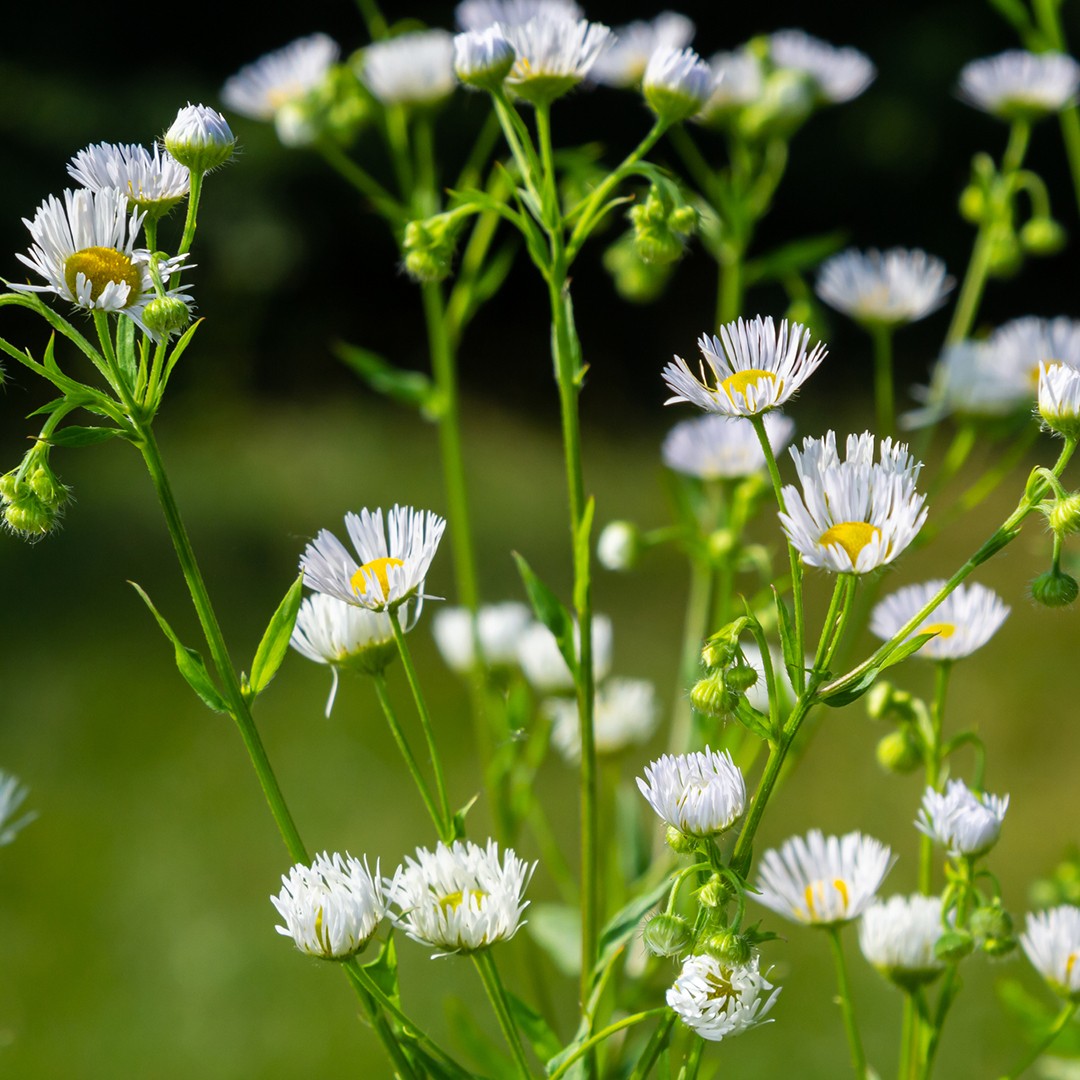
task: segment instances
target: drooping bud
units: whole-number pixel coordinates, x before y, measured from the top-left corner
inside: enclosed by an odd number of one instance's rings
[[[883,737],[878,743],[876,749],[876,757],[880,766],[887,771],[899,774],[910,773],[922,763],[922,754],[919,746],[908,727],[905,726]]]
[[[1047,256],[1055,254],[1062,250],[1067,242],[1067,235],[1062,225],[1049,217],[1035,217],[1027,221],[1022,227],[1019,234],[1019,241],[1024,251],[1037,256]]]
[[[23,465],[0,477],[0,503],[3,509],[4,524],[13,532],[25,539],[33,541],[39,540],[56,528],[62,515],[63,509],[70,499],[70,489],[57,478],[48,463],[48,449],[45,443],[38,443],[28,453]]]
[[[676,187],[671,184],[658,185],[654,183],[643,201],[631,208],[628,215],[634,227],[634,240],[636,251],[645,263],[664,265],[676,261],[683,255],[686,237],[696,228],[697,216],[695,209],[682,201]]]
[[[726,670],[724,677],[725,683],[731,690],[742,693],[756,685],[759,677],[757,670],[751,665],[740,663]]]
[[[638,253],[634,230],[629,230],[605,250],[602,261],[605,269],[612,276],[614,287],[621,298],[629,302],[642,304],[654,301],[661,295],[672,273],[673,264],[647,263]]]
[[[692,936],[691,929],[686,920],[676,914],[657,914],[646,923],[643,932],[643,942],[646,948],[652,955],[664,957],[679,956],[688,950]]]
[[[1071,605],[1080,594],[1080,587],[1074,578],[1060,570],[1060,567],[1054,567],[1035,578],[1031,585],[1031,596],[1039,603],[1048,607],[1059,607]]]
[[[1073,493],[1063,498],[1056,500],[1047,514],[1047,520],[1052,530],[1061,537],[1080,531],[1080,493]]]
[[[707,676],[696,683],[690,692],[690,702],[695,711],[715,719],[724,719],[730,717],[738,706],[740,695],[726,686],[723,672]]]
[[[970,955],[976,945],[973,936],[966,931],[951,930],[943,933],[934,946],[935,955],[940,959],[950,963],[956,963]]]
[[[180,110],[164,137],[165,148],[176,161],[188,167],[193,174],[204,174],[228,162],[235,151],[236,139],[223,115],[208,106],[190,104]]]
[[[702,906],[712,909],[720,908],[732,899],[732,890],[718,874],[713,874],[707,882],[696,891],[695,895]]]

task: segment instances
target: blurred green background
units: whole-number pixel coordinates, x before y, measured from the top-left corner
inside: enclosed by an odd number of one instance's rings
[[[39,817],[0,858],[0,1075],[22,1078],[385,1076],[389,1073],[338,972],[300,956],[272,930],[277,917],[268,900],[288,862],[234,729],[202,708],[176,674],[169,649],[126,580],[138,580],[189,643],[198,635],[150,486],[131,448],[110,444],[54,458],[77,497],[62,531],[34,547],[0,536],[0,608],[7,642],[0,652],[0,766],[24,779]],[[308,538],[350,509],[401,502],[444,510],[433,428],[364,391],[329,355],[337,337],[376,347],[404,366],[425,364],[415,296],[382,229],[313,160],[277,148],[270,130],[237,122],[245,153],[208,184],[197,250],[196,298],[206,319],[159,423],[160,442],[238,666],[245,666]],[[698,18],[704,53],[789,24],[868,51],[882,72],[865,99],[822,116],[798,138],[772,230],[773,240],[847,224],[853,243],[923,245],[961,272],[971,235],[952,210],[974,149],[1000,150],[1003,132],[948,97],[962,62],[1012,45],[1007,29],[978,3],[828,12],[808,24],[802,7],[778,4],[760,12]],[[26,246],[19,218],[64,184],[63,163],[90,141],[151,140],[187,99],[214,102],[222,78],[263,51],[318,28],[353,46],[363,41],[348,6],[251,25],[249,40],[223,33],[209,4],[190,8],[183,24],[149,13],[141,30],[156,48],[121,50],[85,11],[47,38],[43,4],[22,53],[7,45],[0,71],[11,107],[2,116],[5,251]],[[1013,912],[1026,910],[1029,881],[1049,870],[1076,836],[1077,689],[1075,613],[1035,610],[1025,584],[1048,564],[1049,540],[1036,522],[979,576],[1014,607],[1002,632],[954,676],[948,727],[976,726],[989,747],[988,788],[1014,800],[993,863]],[[521,596],[509,552],[518,549],[564,596],[568,588],[563,481],[542,294],[522,264],[501,301],[482,315],[463,352],[466,433],[486,599]],[[292,655],[256,712],[271,757],[309,847],[365,853],[391,870],[406,851],[433,840],[366,683],[347,678],[331,721],[322,716],[329,673]],[[690,413],[663,410],[659,369],[673,350],[686,355],[712,316],[712,269],[692,252],[665,301],[637,310],[616,302],[595,257],[584,261],[575,286],[591,380],[585,394],[587,478],[602,522],[623,516],[651,526],[668,520],[657,450],[668,425]],[[809,828],[870,831],[901,854],[885,892],[913,888],[919,780],[883,776],[873,759],[879,730],[859,704],[822,716],[812,747],[764,823],[762,847]],[[750,1077],[844,1075],[847,1060],[824,939],[778,926],[790,939],[766,951],[784,990],[770,1025],[709,1053],[729,1076]],[[687,574],[675,555],[659,555],[628,577],[598,573],[597,606],[615,619],[615,673],[654,678],[665,702],[672,699]],[[973,1079],[1003,1072],[1019,1037],[994,1000],[995,982],[1013,976],[1043,994],[1022,958],[969,961],[937,1075]],[[870,421],[867,345],[839,320],[827,330],[833,356],[792,412],[802,435],[863,429]],[[434,653],[426,616],[413,635],[458,804],[478,790],[465,693]],[[472,965],[400,943],[405,1005],[457,1048],[446,998],[480,999]],[[987,320],[1075,312],[1076,246],[988,293]],[[884,589],[950,572],[1012,506],[1025,474],[1021,469],[997,498],[886,575]],[[644,119],[632,99],[596,91],[565,104],[565,139],[607,137],[615,155],[635,138]],[[859,960],[849,932],[857,1002],[871,1059],[888,1075],[895,1053],[900,1000]],[[0,412],[2,468],[16,465],[46,391],[11,366]],[[900,382],[922,382],[946,323],[941,314],[899,339]],[[572,771],[552,759],[538,781],[572,852],[575,793]],[[1038,131],[1033,160],[1049,177],[1060,216],[1073,233],[1077,224],[1053,128]],[[551,968],[534,963],[523,936],[502,950],[509,979],[527,994],[536,970],[563,999],[574,993]],[[40,348],[41,327],[6,311],[0,334]],[[628,780],[666,743],[664,731],[621,763]],[[454,103],[444,138],[476,120],[476,99]],[[615,22],[654,9],[595,4],[589,14]],[[440,553],[430,591],[451,596],[448,551]],[[929,671],[909,662],[897,680],[928,692]],[[554,888],[541,866],[529,896],[550,900]],[[829,582],[813,575],[808,593],[820,614]],[[415,13],[448,25],[450,6],[426,4]],[[1027,463],[1049,462],[1055,450],[1045,438]],[[391,686],[406,712],[405,684],[395,666]],[[488,817],[479,805],[469,823],[482,836]],[[766,520],[759,535],[778,546],[778,531]]]

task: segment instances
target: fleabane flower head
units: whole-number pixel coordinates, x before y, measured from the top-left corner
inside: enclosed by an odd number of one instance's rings
[[[517,56],[506,81],[518,96],[532,103],[549,102],[563,95],[583,80],[611,40],[611,31],[607,26],[585,20],[572,21],[562,16],[540,14],[522,24],[499,24]]]
[[[590,74],[591,81],[618,88],[631,88],[640,83],[650,61],[657,52],[663,49],[678,51],[690,45],[695,32],[693,21],[681,14],[665,11],[651,20],[637,20],[614,30],[614,42],[597,60]]]
[[[543,694],[566,692],[574,690],[574,680],[553,634],[542,623],[534,622],[522,634],[518,643],[518,661],[527,680],[534,689]],[[594,680],[599,684],[610,671],[612,650],[612,623],[606,615],[593,615],[591,637]],[[580,658],[580,633],[576,625],[574,630],[575,654]]]
[[[988,642],[1008,617],[1010,609],[992,590],[980,584],[959,585],[908,637],[929,633],[937,633],[921,647],[916,655],[935,660],[951,661],[969,656]],[[872,611],[870,631],[883,640],[892,639],[946,584],[942,579],[925,583],[904,587],[878,603]]]
[[[853,47],[837,47],[799,30],[790,29],[773,33],[768,39],[770,59],[776,67],[800,72],[810,79],[821,102],[826,104],[847,102],[860,95],[876,77],[875,65],[862,53]]]
[[[1027,316],[1012,320],[997,328],[988,340],[988,346],[1003,370],[1009,372],[1016,385],[1024,384],[1026,388],[1026,402],[1030,402],[1036,395],[1041,365],[1062,364],[1080,371],[1080,321],[1063,316],[1048,319],[1032,316]]]
[[[454,38],[448,31],[438,29],[408,33],[369,45],[363,52],[361,76],[370,91],[385,105],[431,105],[449,96],[458,84],[454,71]]]
[[[976,108],[1005,120],[1034,120],[1062,110],[1074,100],[1080,87],[1080,65],[1070,56],[1052,52],[1036,54],[1022,50],[1010,50],[995,56],[970,62],[961,71],[957,93],[962,100]]]
[[[790,837],[778,850],[770,849],[763,854],[756,886],[758,902],[790,920],[803,924],[826,927],[850,921],[858,917],[870,903],[895,860],[889,847],[856,831],[841,837],[825,836],[818,830],[813,830],[806,837]]]
[[[315,33],[292,42],[243,67],[226,81],[222,90],[222,100],[228,108],[248,118],[272,122],[283,107],[296,103],[323,84],[332,66],[338,59],[339,47],[328,35]]]
[[[704,1039],[715,1042],[737,1035],[750,1028],[768,1021],[764,1019],[780,993],[759,971],[759,959],[756,954],[746,965],[730,966],[707,954],[689,956],[684,962],[679,976],[666,993],[666,1001],[684,1024]]]
[[[767,467],[760,443],[751,423],[744,418],[719,415],[708,415],[679,423],[670,431],[661,448],[663,463],[673,471],[707,480],[736,479],[764,471]],[[795,424],[790,418],[779,412],[769,412],[764,417],[765,430],[774,455],[779,454],[792,440]]]
[[[271,901],[286,924],[276,927],[277,933],[291,937],[300,951],[314,957],[331,960],[346,960],[362,950],[373,935],[385,913],[378,864],[374,876],[369,871],[366,860],[362,863],[352,856],[335,853],[331,856],[325,852],[317,856],[310,867],[298,863],[282,879],[282,889]]]
[[[446,525],[445,519],[433,513],[395,505],[387,514],[385,529],[382,509],[348,513],[345,518],[346,529],[356,552],[355,557],[329,530],[322,530],[305,549],[300,561],[307,586],[345,602],[377,611],[395,611],[407,602],[416,601],[411,617],[403,620],[406,628],[411,627],[419,616],[425,579]]]
[[[649,108],[662,120],[673,123],[686,119],[699,112],[710,99],[715,77],[710,67],[690,48],[661,47],[652,54],[642,80],[642,91]]]
[[[744,776],[727,751],[715,753],[707,745],[704,751],[675,756],[664,755],[644,768],[645,779],[637,778],[637,785],[642,794],[662,820],[683,834],[703,838],[717,835],[726,831],[741,817],[745,809],[746,793]]]
[[[519,26],[538,16],[561,18],[575,22],[583,17],[583,9],[573,0],[465,0],[456,7],[455,16],[458,26],[465,30],[483,30],[496,24],[507,26]]]
[[[1056,994],[1071,1001],[1080,1000],[1080,908],[1066,904],[1041,912],[1027,914],[1025,931],[1020,937],[1020,942],[1031,963]]]
[[[910,454],[907,446],[887,438],[881,440],[879,460],[874,462],[874,435],[848,436],[844,461],[838,456],[835,432],[829,431],[824,438],[805,438],[802,451],[792,447],[790,452],[796,466],[801,489],[789,484],[782,490],[787,511],[778,515],[790,543],[798,550],[805,564],[837,573],[865,574],[896,559],[916,536],[926,519],[925,498],[915,487],[921,467]]]
[[[945,848],[951,857],[974,857],[985,854],[997,841],[1009,802],[1009,795],[1001,797],[987,793],[976,796],[961,779],[949,780],[944,794],[929,786],[924,793],[921,807],[915,823],[917,829]]]
[[[864,911],[859,924],[859,942],[864,956],[883,976],[905,989],[912,990],[935,979],[944,969],[946,963],[935,955],[935,946],[945,929],[942,917],[942,901],[940,897],[916,894],[909,897],[898,895],[883,901],[876,901]]]
[[[1068,438],[1075,439],[1080,438],[1080,370],[1063,363],[1040,364],[1038,391],[1038,412],[1046,428]]]
[[[13,775],[0,770],[0,846],[5,846],[13,842],[18,832],[38,816],[34,811],[25,813],[16,820],[15,815],[24,801],[29,790]]]
[[[502,85],[514,62],[515,51],[499,26],[495,25],[482,30],[468,31],[454,36],[454,72],[460,81],[471,88],[493,90]]]
[[[699,377],[693,374],[685,360],[678,356],[663,370],[663,378],[674,395],[665,403],[687,402],[706,410],[732,416],[753,416],[778,407],[791,398],[822,361],[828,351],[821,342],[810,349],[810,331],[801,324],[782,321],[777,330],[771,317],[756,316],[752,321],[737,320],[721,327],[719,336],[702,335],[698,343],[703,359],[699,364]],[[711,374],[711,380],[704,367],[707,361]]]
[[[130,211],[127,193],[114,188],[98,190],[65,190],[62,201],[54,196],[48,197],[37,210],[33,221],[23,219],[34,241],[26,255],[19,253],[16,258],[48,282],[44,285],[11,284],[15,291],[52,293],[82,308],[117,313],[132,319],[140,329],[157,340],[166,335],[151,331],[143,318],[148,304],[156,298],[149,251],[134,247],[145,215]],[[183,265],[186,255],[158,260],[157,267],[164,282]],[[167,297],[187,303],[191,298],[178,287],[166,290]]]
[[[740,110],[761,97],[765,81],[765,75],[761,60],[749,47],[735,51],[715,53],[708,61],[713,74],[713,87],[710,97],[696,118],[704,124],[722,125],[737,115]]]
[[[819,297],[832,307],[867,327],[881,326],[894,327],[922,319],[941,306],[954,285],[953,279],[947,275],[943,262],[921,250],[894,248],[885,252],[848,250],[828,259],[820,269],[815,288]]]
[[[479,638],[481,657],[477,657],[474,638],[473,615],[466,607],[449,607],[440,609],[432,620],[432,631],[439,651],[449,667],[460,674],[469,674],[481,661],[486,668],[506,668],[516,664],[521,637],[533,619],[529,610],[524,604],[514,602],[481,606],[476,616],[475,636]]]
[[[190,171],[156,145],[150,150],[138,144],[115,144],[99,143],[78,152],[67,167],[69,175],[82,187],[95,191],[111,187],[127,193],[130,210],[143,210],[151,219],[163,217],[187,195],[190,187]]]
[[[179,110],[177,116],[162,138],[163,146],[173,158],[193,173],[205,174],[227,163],[234,156],[236,139],[223,115],[209,106],[189,104]]]
[[[646,680],[614,677],[601,683],[596,692],[594,711],[594,743],[597,754],[608,755],[615,754],[634,744],[644,743],[655,732],[659,717],[659,706],[654,685]],[[575,763],[581,760],[580,720],[576,700],[568,698],[551,698],[544,703],[543,710],[552,723],[552,743],[567,761]]]
[[[512,937],[523,923],[522,916],[529,902],[523,898],[536,864],[529,865],[508,848],[500,859],[498,844],[490,839],[485,848],[469,841],[456,841],[449,847],[440,842],[434,851],[418,847],[415,859],[406,855],[405,862],[385,884],[388,901],[398,909],[389,916],[414,941],[443,950],[436,957],[457,952],[473,952]]]

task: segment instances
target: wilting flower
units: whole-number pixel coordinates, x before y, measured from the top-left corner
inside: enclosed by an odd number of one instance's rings
[[[944,969],[945,963],[935,955],[935,945],[945,929],[942,920],[942,901],[940,897],[915,894],[909,897],[898,895],[883,901],[876,901],[865,910],[859,923],[859,942],[864,956],[882,975],[901,986],[908,989],[933,980]]]
[[[705,751],[675,756],[664,755],[644,768],[645,779],[637,778],[639,790],[662,820],[684,834],[699,837],[713,836],[726,831],[743,815],[746,799],[745,782],[741,771],[733,762],[729,752],[715,752],[706,747]]]
[[[166,214],[186,196],[190,186],[190,171],[155,145],[151,151],[138,144],[115,144],[99,143],[79,151],[68,165],[68,172],[78,184],[93,191],[114,187],[126,193],[130,209],[144,211],[153,219]]]
[[[595,747],[597,754],[614,754],[633,744],[645,742],[654,733],[659,717],[659,709],[653,684],[643,679],[612,678],[603,682],[596,692],[593,717]],[[574,762],[581,760],[580,720],[576,699],[554,698],[544,702],[544,711],[552,723],[552,742],[566,760]]]
[[[538,16],[576,21],[582,18],[584,10],[573,0],[464,0],[457,7],[455,13],[457,23],[464,30],[483,30],[496,24],[507,26],[521,25]]]
[[[936,636],[922,646],[917,655],[936,660],[954,660],[966,657],[987,643],[1009,615],[1010,609],[992,590],[979,583],[958,586],[908,637],[935,632]],[[870,629],[880,639],[889,640],[935,596],[946,583],[942,580],[906,586],[877,604],[872,613]]]
[[[377,864],[374,877],[369,871],[366,860],[362,863],[352,856],[335,853],[331,856],[325,853],[317,856],[310,867],[297,863],[282,880],[283,888],[271,901],[285,922],[285,926],[276,926],[278,933],[292,938],[300,951],[317,958],[338,960],[347,959],[362,950],[373,935],[385,913]]]
[[[564,94],[583,80],[610,41],[612,31],[606,26],[585,20],[571,21],[564,17],[541,14],[522,24],[500,24],[502,31],[514,48],[516,59],[506,81],[520,97],[531,102],[550,101]]]
[[[802,451],[791,449],[802,491],[790,484],[782,489],[787,512],[779,515],[785,533],[806,564],[838,573],[867,573],[898,558],[915,537],[925,521],[924,497],[914,489],[921,466],[913,460],[906,445],[882,439],[879,462],[873,462],[874,438],[870,433],[847,437],[845,460],[839,460],[835,433],[830,430],[824,438],[804,440]]]
[[[1067,437],[1076,438],[1080,433],[1080,370],[1061,363],[1040,364],[1038,391],[1038,412],[1047,428]]]
[[[766,461],[753,426],[744,418],[719,415],[708,415],[678,423],[669,433],[662,446],[661,453],[664,464],[672,470],[706,480],[736,479],[766,470]],[[764,417],[766,433],[774,455],[780,453],[790,442],[794,432],[794,421],[779,412],[769,412]]]
[[[10,844],[20,830],[37,816],[36,812],[26,812],[20,819],[12,820],[28,794],[28,789],[13,775],[0,770],[0,846]]]
[[[960,98],[976,108],[1006,120],[1033,119],[1060,111],[1073,101],[1080,86],[1080,65],[1069,56],[1051,52],[1036,54],[1020,50],[1010,50],[995,56],[970,62],[961,71],[958,89]]]
[[[336,43],[325,34],[317,33],[296,40],[288,45],[265,55],[258,60],[241,68],[239,72],[227,80],[222,90],[222,99],[227,107],[251,119],[272,121],[283,107],[298,102],[323,84],[332,65],[337,61],[339,49]]]
[[[915,824],[918,830],[943,846],[951,857],[975,857],[986,853],[997,841],[1009,801],[1009,795],[1002,797],[986,793],[975,795],[960,778],[948,781],[944,794],[927,786]]]
[[[686,402],[707,410],[733,416],[752,416],[780,406],[793,396],[826,355],[823,343],[809,349],[809,330],[800,324],[782,321],[778,331],[771,317],[757,317],[748,323],[741,319],[721,327],[719,336],[702,336],[698,343],[704,361],[699,365],[700,377],[694,375],[685,361],[678,356],[664,369],[663,377],[673,395],[666,403]],[[712,375],[711,385],[703,362],[708,362]]]
[[[436,613],[432,623],[432,631],[438,648],[447,665],[456,672],[467,675],[481,660],[487,668],[507,667],[516,664],[522,635],[531,622],[531,613],[525,605],[515,602],[504,603],[482,606],[477,613],[474,636],[473,615],[466,607],[444,607]],[[478,635],[482,658],[476,656],[475,639]]]
[[[528,865],[508,848],[500,861],[497,842],[489,840],[485,849],[469,841],[456,841],[449,847],[440,842],[434,851],[418,847],[415,860],[407,855],[404,864],[385,885],[388,901],[399,909],[391,914],[392,919],[412,940],[444,950],[440,955],[456,952],[472,952],[512,937],[522,924],[522,916],[529,902],[522,898],[536,865]]]
[[[667,992],[666,1001],[687,1027],[706,1040],[717,1041],[736,1035],[762,1022],[774,1003],[780,992],[759,972],[759,959],[756,955],[745,965],[727,966],[710,954],[688,956],[679,976]]]
[[[592,81],[615,87],[628,88],[637,85],[641,80],[652,57],[661,49],[682,50],[691,43],[695,32],[694,22],[683,15],[666,10],[651,20],[637,20],[614,30],[614,42],[597,60],[590,74]]]
[[[362,78],[373,94],[385,105],[407,104],[412,105],[431,104],[449,96],[456,87],[453,36],[447,31],[434,29],[405,34],[371,44],[363,50]]]
[[[784,917],[799,923],[826,927],[850,921],[858,917],[870,903],[895,860],[887,846],[858,832],[839,837],[826,837],[818,830],[812,830],[807,836],[790,838],[779,848],[766,851],[761,861],[755,899]]]
[[[1020,938],[1020,942],[1029,960],[1055,993],[1074,1002],[1080,997],[1080,908],[1066,904],[1041,912],[1027,914],[1025,931]]]
[[[553,634],[542,623],[534,623],[522,633],[518,646],[518,661],[528,682],[540,693],[556,693],[573,690],[574,680]],[[591,638],[594,679],[598,683],[610,672],[612,647],[612,623],[605,615],[594,615]],[[574,626],[575,654],[580,656],[580,633]]]
[[[777,67],[801,72],[811,79],[820,98],[827,103],[841,103],[859,96],[875,78],[876,70],[872,62],[861,52],[851,47],[837,47],[798,30],[782,30],[769,36],[769,52],[772,63]]]

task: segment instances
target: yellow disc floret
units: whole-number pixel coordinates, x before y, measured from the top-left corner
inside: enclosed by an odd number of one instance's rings
[[[392,557],[379,557],[361,565],[351,578],[351,586],[356,593],[366,592],[372,580],[377,582],[381,588],[383,600],[388,599],[390,590],[388,575],[388,568],[404,566],[404,562],[400,559]]]
[[[737,393],[745,398],[746,390],[764,380],[768,380],[775,383],[777,381],[774,373],[760,369],[745,369],[734,373],[722,381],[719,388],[724,390],[733,403]],[[782,392],[783,386],[782,380],[778,386],[778,391]]]
[[[68,257],[64,266],[65,282],[72,295],[78,295],[77,283],[80,274],[90,282],[91,290],[90,299],[96,301],[109,284],[127,284],[130,289],[126,307],[134,302],[141,292],[142,276],[139,268],[135,266],[130,256],[113,248],[103,247],[90,247],[77,252]]]
[[[818,544],[825,547],[839,545],[848,554],[853,568],[861,551],[876,538],[881,535],[878,527],[866,522],[840,522],[831,526],[819,537]]]

